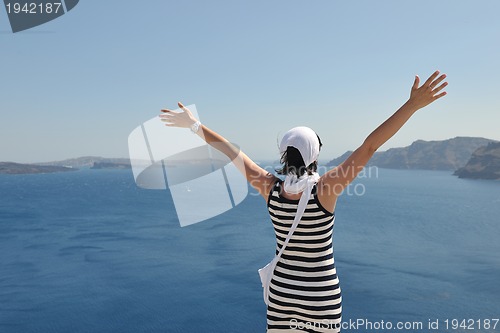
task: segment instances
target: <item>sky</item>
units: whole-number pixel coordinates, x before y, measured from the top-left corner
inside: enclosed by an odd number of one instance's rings
[[[459,136],[475,136],[500,140],[500,19],[500,0],[460,1],[455,0],[387,1],[278,0],[274,1],[178,1],[150,0],[146,1],[82,0],[73,10],[55,20],[23,32],[12,34],[4,6],[0,11],[0,161],[29,162],[44,162],[89,155],[108,157],[128,157],[127,138],[133,129],[159,114],[161,108],[176,108],[176,103],[195,104],[202,123],[240,146],[255,161],[278,158],[277,141],[289,128],[302,125],[312,127],[321,138],[323,145],[320,160],[327,161],[359,146],[368,134],[401,106],[408,98],[415,74],[423,80],[437,69],[448,75],[448,95],[416,113],[400,131],[379,150],[405,146],[416,140],[441,140]]]

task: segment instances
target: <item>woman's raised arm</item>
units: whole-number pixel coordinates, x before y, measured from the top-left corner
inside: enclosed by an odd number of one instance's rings
[[[193,116],[189,109],[179,102],[178,105],[184,112],[177,112],[167,109],[162,109],[163,114],[160,115],[161,120],[166,123],[166,126],[189,128],[195,126],[196,134],[209,144],[226,155],[234,164],[246,178],[252,187],[256,189],[263,198],[267,200],[269,192],[277,177],[276,177],[258,165],[236,146],[219,134],[202,124],[199,124],[198,120]]]
[[[377,150],[381,146],[393,136],[408,120],[416,111],[428,105],[447,94],[442,89],[447,86],[447,82],[443,82],[447,76],[436,71],[431,75],[421,87],[419,87],[420,79],[416,75],[411,91],[410,97],[406,103],[398,109],[395,113],[372,132],[365,140],[362,145],[358,148],[341,164],[325,173],[320,179],[319,184],[321,189],[327,193],[327,196],[336,197],[342,192],[349,183],[353,181],[369,160]]]

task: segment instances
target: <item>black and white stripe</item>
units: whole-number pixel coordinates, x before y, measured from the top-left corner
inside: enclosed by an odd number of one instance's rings
[[[334,220],[334,214],[326,210],[319,202],[316,195],[317,186],[314,186],[309,202],[296,230],[293,234],[278,263],[271,281],[269,297],[270,302],[267,309],[267,332],[338,332],[341,321],[342,301],[341,292],[334,262],[332,239]],[[272,188],[268,201],[268,209],[275,231],[277,242],[276,254],[279,252],[286,238],[294,219],[298,204],[298,200],[287,199],[280,195],[282,188],[282,182],[278,181]]]

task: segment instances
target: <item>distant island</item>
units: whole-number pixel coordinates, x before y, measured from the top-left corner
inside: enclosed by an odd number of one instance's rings
[[[376,152],[369,162],[369,166],[376,166],[381,168],[398,169],[448,170],[454,171],[466,165],[473,152],[491,142],[496,142],[493,140],[476,137],[457,137],[451,139],[439,141],[430,141],[418,140],[414,142],[409,146],[400,148],[393,148],[380,152]],[[335,166],[340,164],[352,153],[349,151],[341,156],[328,162],[326,166]]]
[[[90,168],[93,169],[131,169],[131,165],[130,162],[126,163],[108,162],[94,162],[92,167]]]
[[[117,168],[121,169],[127,166],[130,168],[130,160],[127,158],[107,158],[96,156],[84,156],[82,157],[74,158],[57,161],[37,163],[38,165],[61,166],[67,166],[75,168],[86,168],[88,167],[93,168],[97,163],[97,168],[104,168],[102,167],[111,168]]]
[[[51,173],[58,172],[75,171],[81,168],[100,169],[124,169],[131,168],[130,161],[128,158],[108,158],[93,156],[86,156],[82,157],[67,159],[59,161],[34,163],[24,163],[4,162],[0,162],[0,174],[28,174]]]
[[[39,165],[33,164],[25,164],[10,162],[0,162],[0,174],[31,174],[48,173],[61,172],[74,171],[79,170],[74,168],[62,166]]]
[[[487,146],[481,147],[474,151],[471,157],[465,166],[457,170],[454,174],[460,178],[489,179],[500,180],[500,142],[491,142]]]

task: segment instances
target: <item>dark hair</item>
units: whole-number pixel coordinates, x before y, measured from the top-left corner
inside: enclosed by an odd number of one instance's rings
[[[298,149],[292,146],[288,146],[285,152],[281,156],[280,161],[283,165],[280,169],[276,169],[277,174],[286,175],[290,173],[298,176],[298,177],[302,176],[306,172],[310,175],[317,170],[317,161],[312,162],[311,164],[306,167],[303,159]],[[321,140],[316,133],[319,142],[319,146],[321,150],[322,144]]]

